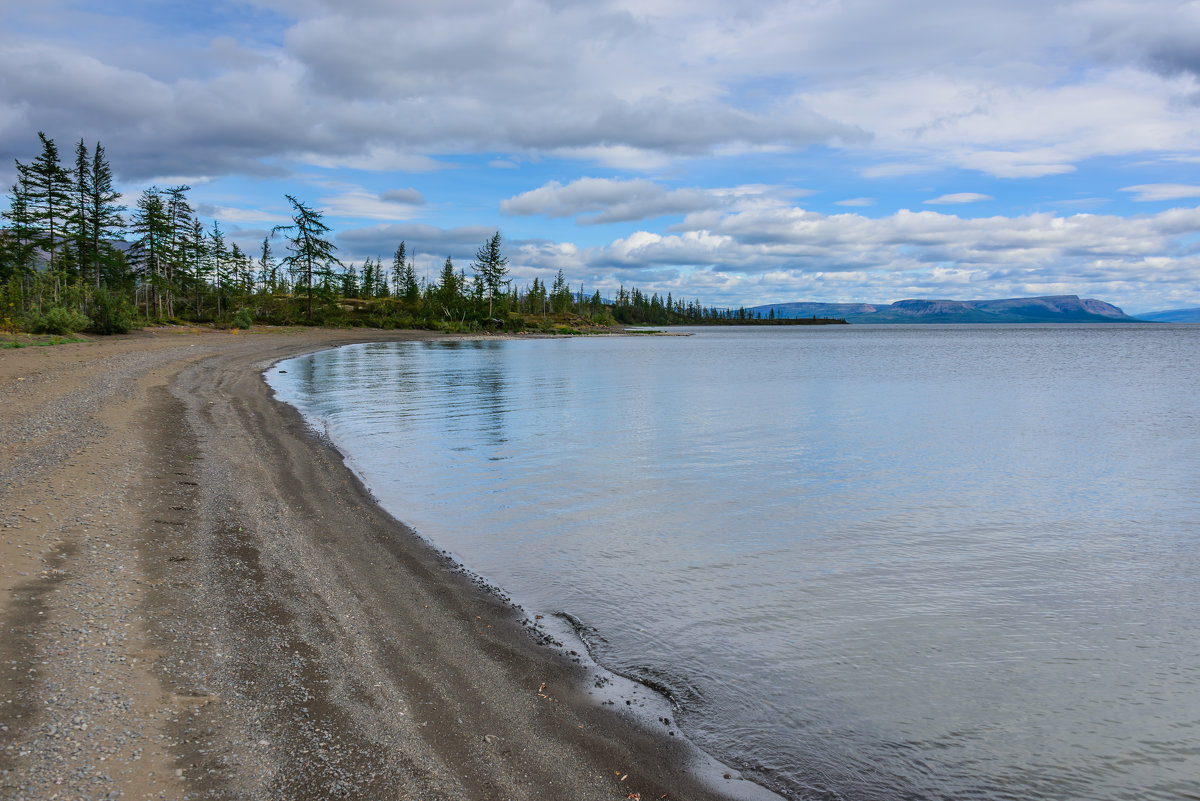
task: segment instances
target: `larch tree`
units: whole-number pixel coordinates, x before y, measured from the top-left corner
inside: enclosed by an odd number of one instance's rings
[[[16,162],[20,183],[24,186],[28,212],[38,232],[35,243],[46,252],[49,269],[53,272],[60,245],[63,241],[66,222],[70,215],[71,195],[71,179],[61,165],[57,145],[42,132],[37,132],[43,151],[28,165]]]
[[[288,245],[289,255],[283,259],[283,264],[300,277],[307,294],[307,320],[312,321],[313,310],[314,277],[328,280],[331,264],[344,265],[332,254],[336,247],[324,237],[331,230],[323,221],[323,213],[308,206],[290,194],[285,196],[293,208],[292,224],[276,226],[271,230],[273,234],[282,231],[288,231]]]

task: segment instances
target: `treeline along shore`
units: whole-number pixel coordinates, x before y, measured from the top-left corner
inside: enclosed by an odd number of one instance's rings
[[[724,309],[620,286],[610,298],[570,286],[561,270],[548,282],[536,276],[524,287],[514,286],[499,232],[481,245],[467,271],[447,256],[436,279],[418,276],[414,255],[401,240],[386,263],[382,255],[347,265],[338,256],[322,212],[287,194],[292,222],[275,227],[252,254],[230,239],[218,220],[203,224],[189,200],[187,185],[144,188],[132,209],[122,206],[103,144],[89,148],[82,138],[75,146],[73,162],[64,167],[56,142],[39,131],[40,152],[27,163],[16,160],[18,180],[11,186],[4,230],[0,231],[0,329],[41,333],[121,333],[147,323],[200,322],[244,329],[255,323],[414,328],[462,332],[491,330],[571,333],[591,327],[618,324],[744,324],[764,320],[763,314],[742,308]],[[776,320],[771,312],[764,318],[779,324],[818,324],[845,320]]]
[[[7,799],[91,798],[704,799],[765,796],[766,792],[733,774],[691,771],[700,754],[661,723],[637,721],[591,699],[585,690],[586,669],[567,653],[544,648],[506,599],[488,592],[380,508],[345,466],[340,455],[313,435],[295,410],[274,400],[260,373],[280,358],[351,342],[430,338],[437,333],[300,329],[287,332],[202,331],[194,327],[154,329],[52,347],[0,351],[0,690],[0,797]]]

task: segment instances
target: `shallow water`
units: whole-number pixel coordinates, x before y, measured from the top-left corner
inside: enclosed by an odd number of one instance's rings
[[[281,363],[267,373],[271,385],[332,437],[386,508],[534,610],[569,613],[599,632],[590,644],[600,662],[624,674],[656,677],[683,702],[678,722],[701,745],[799,799],[1172,799],[1200,797],[1200,326],[855,327],[698,329],[694,336],[376,344],[347,347]]]

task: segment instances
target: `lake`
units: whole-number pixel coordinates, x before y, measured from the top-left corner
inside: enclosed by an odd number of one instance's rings
[[[392,343],[350,346],[282,362],[267,372],[268,383],[336,444],[386,509],[535,612],[568,614],[588,627],[591,653],[614,672],[663,684],[680,704],[675,721],[700,746],[792,799],[1200,799],[1200,326],[1103,326],[850,326],[687,329],[694,335]]]

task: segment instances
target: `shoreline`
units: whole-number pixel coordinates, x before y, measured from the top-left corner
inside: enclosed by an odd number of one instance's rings
[[[0,787],[14,798],[82,797],[118,789],[127,798],[220,797],[661,798],[709,799],[770,796],[758,784],[696,772],[702,753],[682,737],[669,737],[598,704],[586,691],[587,667],[538,643],[520,623],[518,610],[379,507],[333,446],[313,435],[298,411],[274,399],[261,373],[281,359],[353,342],[446,338],[426,332],[358,331],[151,333],[0,355],[4,405],[39,430],[0,432],[8,486],[0,485],[0,504],[15,511],[4,518],[0,659],[10,664],[0,708]]]

